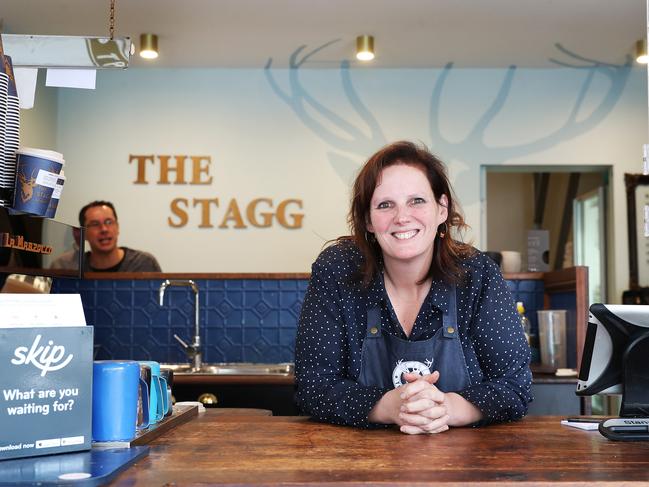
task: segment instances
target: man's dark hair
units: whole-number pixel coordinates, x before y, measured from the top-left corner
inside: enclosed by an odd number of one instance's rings
[[[113,212],[117,222],[117,214],[114,205],[108,201],[98,200],[87,204],[83,207],[81,209],[79,213],[79,222],[80,226],[85,227],[85,212],[90,208],[100,206],[106,206],[110,208]]]

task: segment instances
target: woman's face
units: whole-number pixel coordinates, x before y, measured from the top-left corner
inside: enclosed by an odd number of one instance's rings
[[[382,171],[372,197],[367,230],[374,234],[382,250],[384,261],[388,264],[390,260],[405,262],[421,261],[422,266],[429,266],[432,258],[434,241],[439,225],[446,221],[448,213],[447,208],[448,201],[446,195],[442,195],[438,204],[425,174],[418,166],[399,164],[387,167]]]

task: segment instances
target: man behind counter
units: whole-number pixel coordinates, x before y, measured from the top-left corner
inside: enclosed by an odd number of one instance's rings
[[[86,252],[84,262],[84,271],[95,272],[160,272],[161,268],[154,256],[150,253],[118,246],[119,225],[115,209],[112,203],[107,201],[93,201],[82,208],[79,213],[79,224],[86,228],[85,239],[89,243],[91,251]]]

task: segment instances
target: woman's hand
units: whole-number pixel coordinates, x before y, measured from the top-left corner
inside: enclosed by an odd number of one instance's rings
[[[405,374],[404,377],[409,383],[386,393],[376,404],[367,417],[371,422],[387,424],[398,424],[402,432],[410,434],[437,433],[448,429],[448,420],[446,412],[446,407],[443,403],[445,395],[433,385],[439,379],[439,371],[423,377],[417,374]]]
[[[433,373],[422,377],[416,374],[405,374],[404,378],[409,382],[403,389],[401,396],[404,400],[402,410],[408,414],[409,424],[417,425],[427,433],[432,432],[441,432],[447,430],[449,426],[463,426],[474,423],[484,418],[480,409],[460,395],[454,392],[445,393],[441,391],[434,385],[439,380],[439,371],[434,371]],[[411,417],[412,413],[427,418],[438,418],[437,422],[426,422],[420,417]],[[440,420],[444,420],[444,426],[439,426]]]
[[[409,434],[438,433],[448,430],[450,426],[464,426],[478,421],[483,418],[482,412],[474,405],[455,392],[445,393],[439,390],[435,385],[439,378],[439,372],[435,370],[432,374],[424,376],[417,374],[404,374],[404,378],[408,383],[385,394],[377,403],[371,411],[368,418],[371,422],[389,424],[398,424],[402,432]]]
[[[445,394],[434,385],[439,380],[439,371],[434,371],[433,373],[422,377],[418,374],[404,374],[404,379],[409,383],[399,389],[402,402],[399,415],[400,430],[408,434],[439,433],[449,429],[449,416],[445,399]]]

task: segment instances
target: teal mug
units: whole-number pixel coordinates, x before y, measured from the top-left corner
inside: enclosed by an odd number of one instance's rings
[[[167,383],[164,377],[161,376],[160,363],[153,361],[139,361],[140,364],[149,366],[151,370],[151,386],[149,400],[149,425],[159,422],[163,419],[169,407],[168,402]]]

